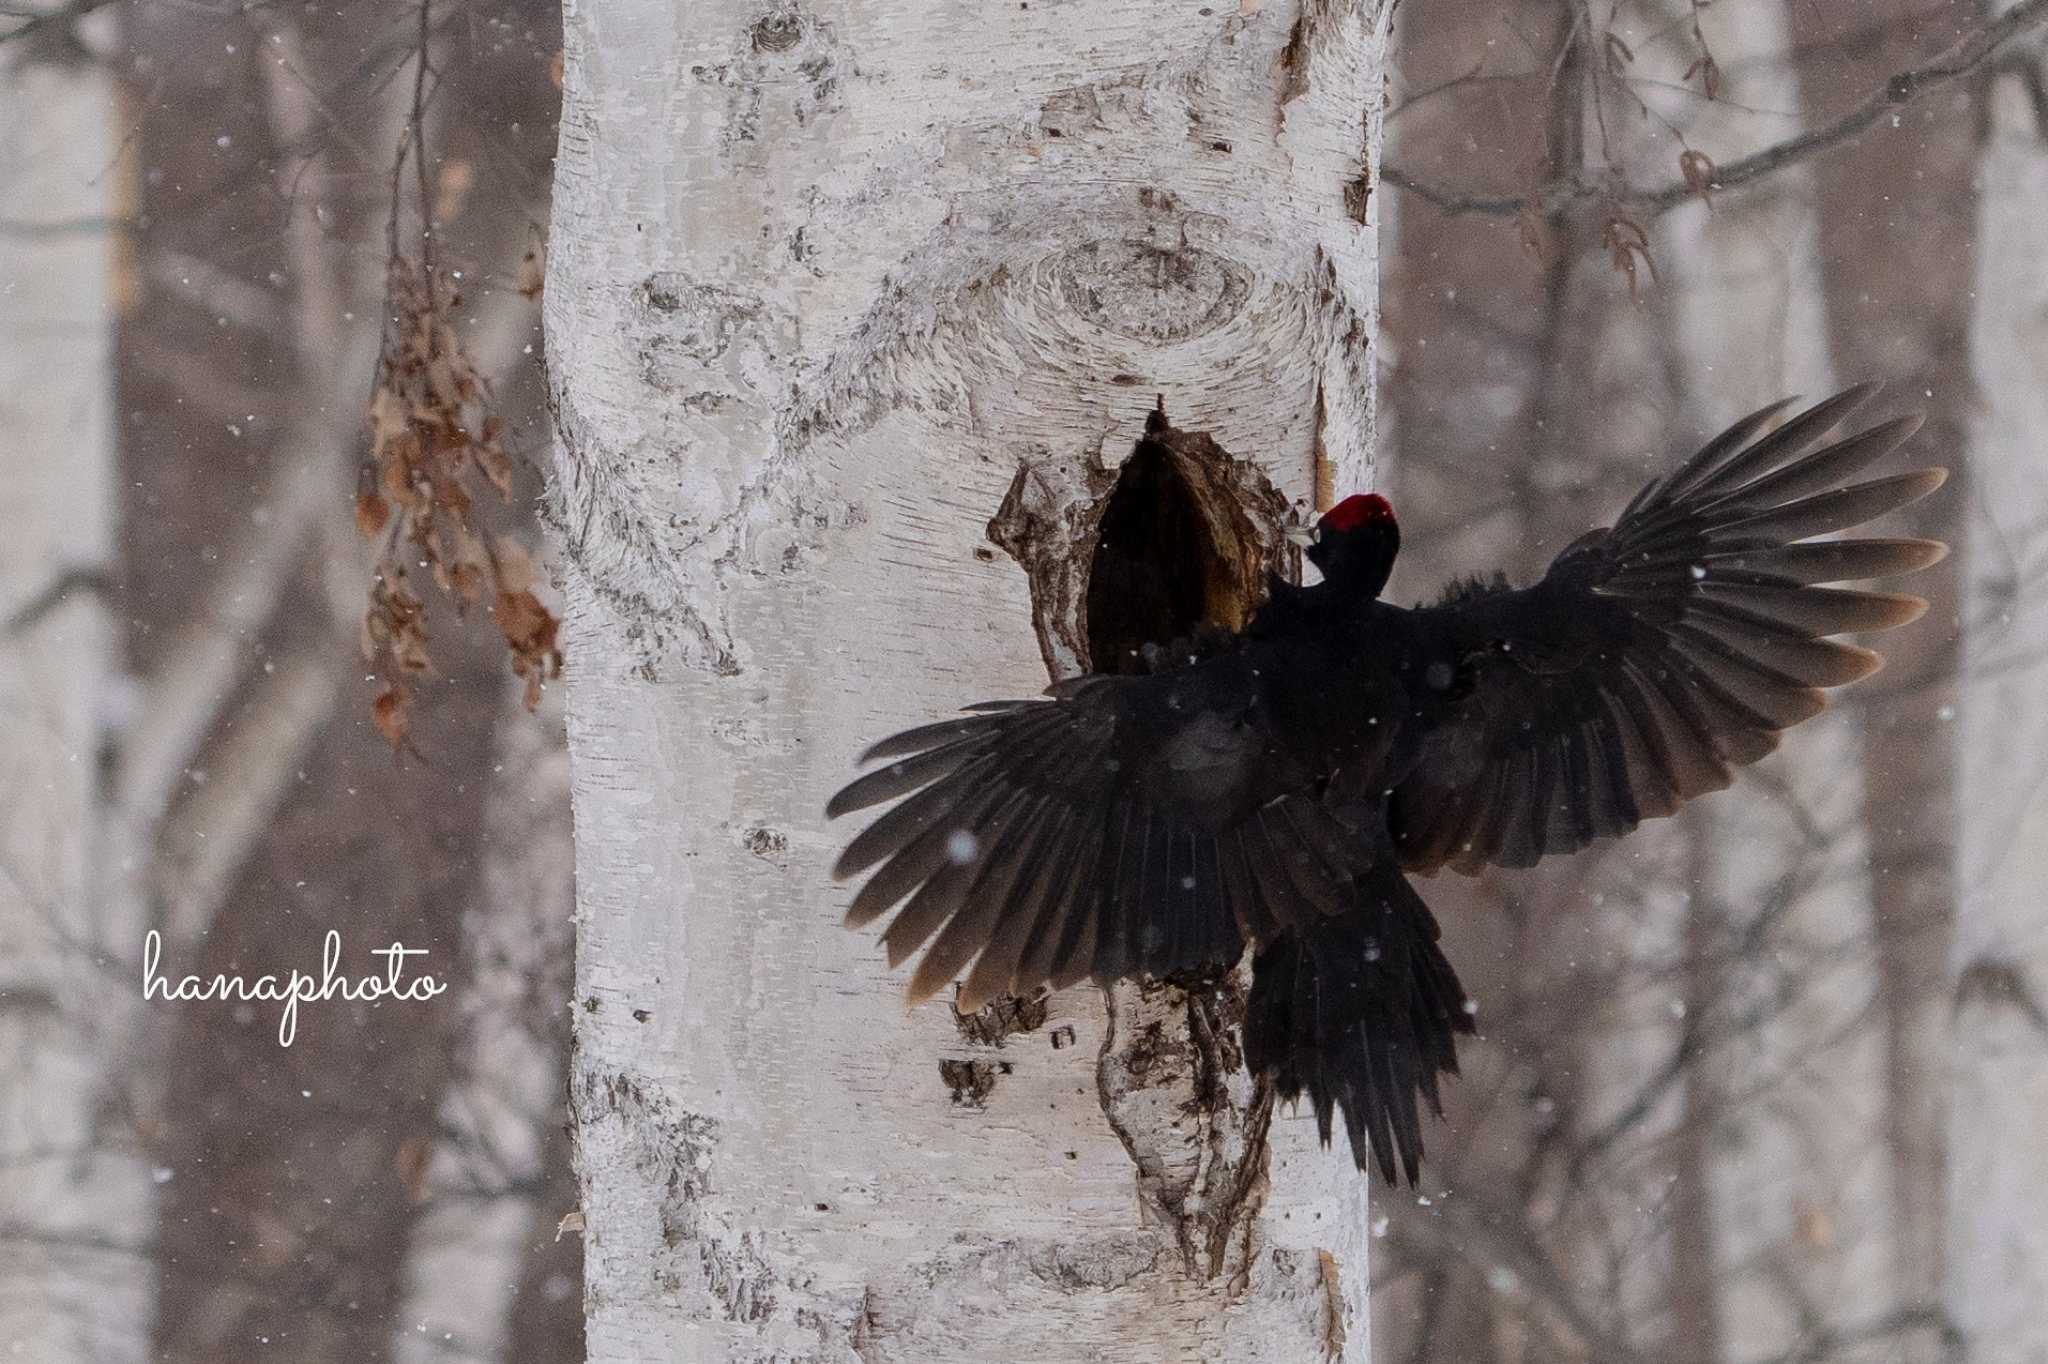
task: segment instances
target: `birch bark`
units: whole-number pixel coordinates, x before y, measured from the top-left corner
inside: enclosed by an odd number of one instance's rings
[[[1380,0],[1188,5],[1142,0],[978,4],[868,0],[697,9],[629,0],[570,4],[547,314],[559,427],[558,532],[565,555],[579,935],[573,1092],[587,1223],[587,1305],[593,1358],[716,1360],[1226,1360],[1367,1358],[1365,1189],[1343,1154],[1318,1152],[1307,1117],[1282,1113],[1266,1150],[1241,1068],[1196,1094],[1196,1040],[1158,999],[1077,989],[1000,1019],[957,1020],[941,1002],[908,1013],[876,947],[836,926],[845,897],[824,879],[837,840],[818,813],[863,740],[978,698],[1031,692],[1078,659],[984,528],[1013,490],[1035,553],[1078,554],[1091,491],[1128,447],[1157,392],[1178,426],[1206,430],[1296,500],[1370,477],[1376,253],[1370,190],[1386,37]]]

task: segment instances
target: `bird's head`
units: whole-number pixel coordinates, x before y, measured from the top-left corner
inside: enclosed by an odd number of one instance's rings
[[[1376,598],[1386,584],[1399,549],[1400,539],[1398,524],[1389,501],[1375,493],[1349,496],[1324,513],[1312,530],[1306,528],[1290,533],[1290,538],[1303,545],[1306,556],[1321,572],[1325,580],[1340,591]]]

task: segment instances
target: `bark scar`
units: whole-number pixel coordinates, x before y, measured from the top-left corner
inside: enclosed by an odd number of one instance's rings
[[[1148,1215],[1171,1227],[1187,1273],[1198,1278],[1230,1277],[1233,1293],[1242,1292],[1258,1249],[1254,1229],[1269,1188],[1269,1131],[1274,1099],[1269,1085],[1246,1072],[1238,1039],[1247,988],[1242,967],[1219,980],[1187,988],[1169,983],[1119,984],[1104,991],[1108,1026],[1097,1064],[1098,1095],[1105,1115],[1136,1167],[1138,1192]]]
[[[1024,464],[990,525],[988,537],[1020,563],[1029,577],[1035,628],[1053,678],[1133,664],[1131,644],[1165,642],[1194,622],[1147,618],[1146,611],[1180,614],[1190,603],[1155,601],[1119,582],[1094,583],[1096,573],[1166,576],[1200,584],[1199,619],[1211,624],[1241,628],[1266,592],[1267,573],[1281,567],[1298,581],[1299,561],[1284,535],[1289,503],[1255,463],[1234,458],[1206,432],[1175,430],[1166,419],[1163,400],[1146,425],[1147,444],[1112,473],[1096,452]],[[1146,1217],[1172,1230],[1186,1273],[1199,1278],[1229,1277],[1231,1294],[1243,1293],[1258,1249],[1256,1225],[1268,1191],[1271,1088],[1246,1070],[1240,1039],[1249,975],[1240,961],[1202,981],[1118,982],[1104,991],[1109,1025],[1097,1056],[1097,1098],[1136,1169],[1137,1188]],[[1119,532],[1138,536],[1144,565],[1136,567],[1100,553],[1113,502],[1135,518]],[[979,1104],[991,1087],[956,1063],[945,1077],[957,1103]],[[1127,612],[1112,621],[1089,619],[1097,596]],[[1127,478],[1142,507],[1117,501]],[[1178,511],[1146,517],[1171,503]]]

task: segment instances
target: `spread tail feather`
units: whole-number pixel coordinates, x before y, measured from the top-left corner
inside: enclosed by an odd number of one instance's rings
[[[1470,1005],[1455,972],[1438,945],[1438,928],[1428,908],[1400,874],[1393,872],[1356,886],[1357,906],[1278,936],[1257,953],[1244,1033],[1247,1059],[1254,1070],[1270,1078],[1282,1100],[1308,1093],[1325,1146],[1331,1141],[1333,1109],[1341,1109],[1355,1162],[1364,1171],[1369,1155],[1389,1184],[1398,1184],[1396,1165],[1411,1186],[1417,1182],[1423,1151],[1418,1097],[1441,1117],[1438,1076],[1457,1074],[1455,1036],[1476,1031]]]

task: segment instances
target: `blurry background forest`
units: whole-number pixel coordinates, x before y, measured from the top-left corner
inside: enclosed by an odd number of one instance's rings
[[[558,98],[558,13],[540,0],[330,5],[11,0],[0,12],[0,604],[0,1345],[33,1360],[579,1360],[580,1246],[564,1091],[573,903],[564,752],[551,668],[541,510],[548,431],[537,302]],[[2042,1358],[2047,1290],[2048,1016],[2039,1000],[2048,845],[2042,648],[2048,346],[2048,0],[1403,0],[1385,116],[1381,467],[1408,532],[1395,598],[1495,563],[1522,578],[1723,422],[1781,395],[1885,378],[1884,407],[1930,413],[1915,450],[1958,476],[1914,521],[1958,552],[1915,584],[1935,609],[1890,642],[1891,665],[1737,786],[1618,846],[1530,872],[1429,888],[1482,1017],[1420,1197],[1375,1189],[1378,1357],[1396,1361],[2012,1361]],[[430,1004],[309,1005],[291,1049],[277,1046],[275,1006],[140,1003],[143,934],[161,932],[167,973],[314,969],[331,926],[362,973],[368,949],[400,938],[455,988]]]

